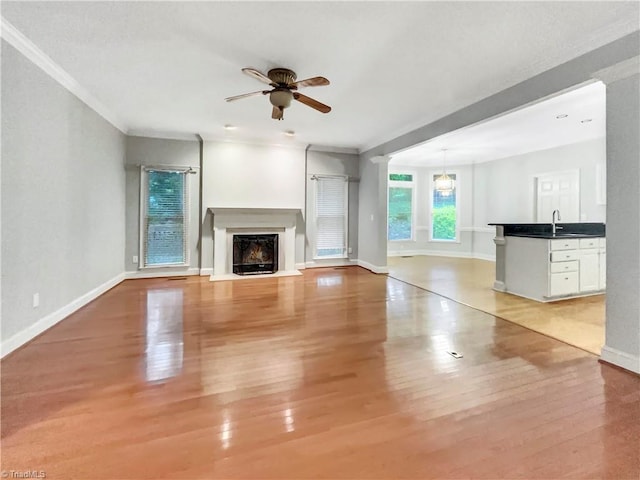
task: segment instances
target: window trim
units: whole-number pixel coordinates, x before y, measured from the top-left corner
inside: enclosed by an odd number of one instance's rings
[[[349,177],[345,175],[325,175],[315,174],[310,177],[314,180],[313,197],[313,214],[311,223],[313,235],[313,250],[312,259],[315,261],[320,260],[328,260],[345,259],[349,259]],[[324,256],[318,256],[317,239],[318,228],[317,227],[317,198],[319,179],[343,179],[345,191],[344,220],[345,243],[343,247],[343,253],[338,255]]]
[[[417,242],[417,236],[416,228],[417,218],[417,179],[418,173],[414,170],[409,169],[395,170],[389,169],[387,173],[387,199],[386,203],[387,207],[386,224],[386,236],[387,242],[391,242],[395,243],[400,242]],[[412,192],[411,232],[411,238],[407,239],[389,239],[389,192],[392,187],[399,188],[411,188]],[[393,174],[400,175],[412,175],[412,180],[410,181],[390,180],[389,176]]]
[[[434,170],[430,172],[428,180],[429,184],[429,242],[436,243],[454,244],[453,243],[461,244],[460,231],[461,233],[460,220],[461,215],[460,208],[461,204],[460,187],[460,171],[456,169],[445,171],[448,175],[452,174],[456,176],[455,182],[456,202],[456,231],[454,239],[437,239],[433,238],[433,222],[434,208],[433,204],[434,200],[433,195],[435,188],[434,176],[442,174],[442,170]]]
[[[139,230],[138,270],[149,270],[162,268],[166,269],[170,269],[174,268],[183,269],[190,266],[190,236],[189,232],[190,228],[190,217],[191,205],[189,182],[189,170],[185,168],[166,166],[162,166],[140,165],[140,175]],[[144,228],[145,224],[144,220],[147,208],[148,186],[148,173],[151,171],[160,171],[180,173],[184,175],[184,194],[185,198],[184,227],[184,233],[186,237],[183,243],[185,247],[184,257],[185,261],[181,263],[146,265],[145,262],[146,248],[144,239],[145,235]]]

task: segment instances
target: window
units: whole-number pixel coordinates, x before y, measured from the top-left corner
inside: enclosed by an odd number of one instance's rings
[[[388,240],[392,241],[413,240],[414,236],[413,207],[413,203],[414,186],[412,174],[396,173],[391,173],[389,176],[388,199]]]
[[[457,194],[458,190],[456,174],[447,173],[456,184],[456,188],[449,192],[440,192],[435,189],[435,181],[441,174],[433,175],[432,190],[432,210],[431,239],[445,241],[457,241],[457,235],[458,214],[457,207]]]
[[[143,168],[142,173],[142,202],[141,267],[169,266],[183,266],[188,264],[188,202],[186,172],[180,171]]]
[[[348,195],[348,179],[343,177],[316,176],[315,207],[315,258],[347,258]]]

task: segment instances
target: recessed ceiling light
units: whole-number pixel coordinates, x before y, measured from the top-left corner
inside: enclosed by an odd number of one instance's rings
[[[287,130],[283,132],[284,134],[285,135],[289,137],[293,137],[295,134],[296,133],[292,130]]]
[[[566,114],[559,114],[561,115],[557,115],[556,118],[557,119],[562,119],[568,117],[568,115]]]
[[[581,123],[588,123],[592,121],[592,119],[585,119],[581,120]]]
[[[232,125],[228,124],[224,126],[225,130],[233,130],[237,129],[237,126]]]

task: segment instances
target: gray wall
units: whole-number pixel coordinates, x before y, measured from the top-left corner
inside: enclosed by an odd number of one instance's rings
[[[607,215],[607,258],[606,345],[603,351],[603,357],[607,348],[613,349],[614,354],[629,358],[629,367],[640,373],[640,75],[632,76],[607,85],[607,190],[608,194]]]
[[[364,155],[360,155],[359,211],[358,234],[359,243],[358,248],[358,259],[365,264],[372,265],[378,270],[386,268],[387,262],[387,189],[388,162],[382,159],[375,161]]]
[[[2,325],[1,333],[3,342],[78,298],[122,273],[122,254],[124,247],[125,176],[123,167],[125,151],[125,136],[3,40],[1,65],[2,83]],[[40,307],[32,308],[33,293],[40,293]]]
[[[195,167],[196,174],[188,174],[190,204],[189,209],[189,269],[197,269],[199,265],[199,190],[200,176],[199,165],[200,161],[199,144],[194,135],[194,141],[162,139],[128,136],[126,140],[126,239],[124,253],[124,271],[132,272],[138,270],[138,264],[133,262],[133,255],[140,257],[140,183],[141,165],[148,166],[158,166]],[[170,267],[166,268],[153,268],[148,271],[159,274],[164,272],[175,273],[184,272],[184,267]]]
[[[348,244],[352,251],[349,255],[350,259],[358,259],[358,222],[359,200],[359,160],[357,154],[336,153],[311,150],[307,151],[307,180],[306,187],[307,191],[306,200],[307,235],[305,241],[305,261],[320,265],[323,261],[313,261],[313,247],[314,240],[311,234],[313,230],[308,223],[314,220],[309,216],[311,212],[310,207],[314,201],[314,181],[310,179],[314,175],[342,175],[350,177],[349,188],[349,199],[348,218],[349,222],[348,235]]]

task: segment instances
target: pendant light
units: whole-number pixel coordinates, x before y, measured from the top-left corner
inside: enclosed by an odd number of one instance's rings
[[[443,149],[443,174],[435,179],[435,190],[439,192],[445,196],[450,195],[454,191],[455,187],[455,181],[449,176],[446,173],[445,165],[446,161],[446,149]]]

